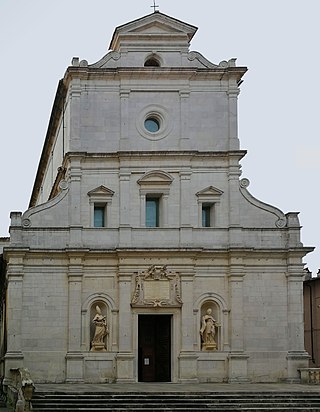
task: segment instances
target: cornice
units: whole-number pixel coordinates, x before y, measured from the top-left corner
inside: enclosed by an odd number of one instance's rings
[[[182,150],[162,151],[158,150],[156,151],[128,151],[102,152],[68,152],[66,155],[67,158],[71,159],[75,157],[89,158],[124,158],[128,157],[130,158],[135,157],[139,158],[148,157],[164,157],[162,156],[169,157],[167,156],[176,157],[197,157],[201,158],[203,157],[232,158],[241,159],[247,154],[247,150],[227,151],[194,151]]]
[[[118,80],[125,79],[146,81],[164,78],[167,80],[204,80],[226,80],[234,78],[238,83],[247,70],[247,67],[238,66],[232,67],[215,66],[211,68],[197,68],[193,67],[189,68],[185,67],[128,67],[106,68],[69,66],[66,71],[65,78],[66,83],[76,78],[81,80],[102,79],[104,80],[109,79]]]

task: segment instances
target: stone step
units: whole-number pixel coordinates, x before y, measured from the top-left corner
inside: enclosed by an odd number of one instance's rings
[[[168,404],[166,403],[175,404],[194,404],[192,403],[201,404],[231,404],[246,403],[251,404],[256,403],[271,404],[275,404],[283,403],[296,405],[302,403],[304,404],[309,403],[316,404],[320,404],[320,400],[318,396],[318,398],[292,399],[291,398],[285,399],[270,399],[268,400],[240,398],[232,399],[221,399],[217,400],[209,399],[205,398],[200,400],[190,399],[180,400],[182,399],[162,400],[146,399],[142,402],[145,404],[151,404],[149,403],[158,404]],[[39,404],[70,404],[78,403],[85,404],[92,404],[92,405],[105,403],[110,404],[136,404],[134,403],[141,404],[142,400],[133,399],[131,400],[109,399],[104,398],[99,400],[97,399],[94,400],[89,398],[85,399],[78,399],[34,399],[33,402]]]
[[[41,409],[33,409],[33,412],[54,412],[61,411],[65,412],[86,411],[92,412],[92,410],[96,412],[127,412],[128,410],[132,412],[152,412],[156,411],[167,412],[174,412],[178,411],[189,412],[197,412],[220,411],[226,412],[245,411],[250,411],[254,412],[269,411],[277,412],[285,411],[298,412],[319,411],[319,407],[304,407],[306,406],[298,407],[287,407],[283,406],[279,407],[266,407],[262,406],[258,408],[244,406],[232,408],[228,407],[217,407],[215,406],[206,408],[198,407],[189,408],[163,407],[165,408],[160,407],[156,409],[152,408],[148,409],[142,408],[137,408],[129,407],[131,408],[117,407],[109,408],[101,407],[97,407],[94,409],[89,409],[85,406],[84,407],[74,408],[63,408],[58,407]]]
[[[320,394],[313,392],[225,392],[196,392],[192,393],[172,392],[168,393],[144,392],[130,392],[68,393],[63,392],[39,393],[34,394],[33,403],[33,412],[74,411],[88,411],[92,412],[107,411],[113,411],[117,412],[124,411],[146,412],[151,411],[183,411],[187,412],[198,411],[228,411],[233,412],[237,410],[250,411],[320,411]]]
[[[85,400],[89,399],[96,400],[104,399],[125,400],[137,399],[142,400],[151,398],[157,400],[188,400],[193,399],[197,400],[208,399],[212,399],[215,401],[230,399],[232,401],[236,399],[267,399],[272,400],[291,399],[295,400],[300,399],[319,399],[319,395],[317,393],[297,394],[267,394],[263,393],[251,394],[231,394],[227,393],[223,394],[203,394],[195,395],[191,393],[183,394],[166,395],[148,394],[123,394],[112,394],[106,393],[98,394],[94,393],[90,394],[81,394],[77,393],[73,394],[56,394],[58,393],[50,394],[42,394],[36,393],[33,399],[72,399],[78,399]]]

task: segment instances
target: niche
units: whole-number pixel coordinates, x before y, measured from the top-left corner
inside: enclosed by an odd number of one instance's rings
[[[91,305],[90,312],[90,351],[95,352],[106,352],[108,349],[109,324],[108,313],[108,308],[106,304],[102,301],[96,301]]]
[[[213,301],[206,301],[201,307],[201,322],[200,327],[201,349],[203,351],[214,351],[219,350],[220,346],[220,326],[221,328],[220,319],[220,312],[219,307],[217,303]]]

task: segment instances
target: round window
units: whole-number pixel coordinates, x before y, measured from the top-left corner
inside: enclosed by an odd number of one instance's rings
[[[160,124],[159,120],[154,117],[148,117],[144,122],[145,129],[149,132],[154,133],[158,132],[160,128]]]
[[[171,131],[173,126],[171,117],[168,112],[167,109],[162,106],[158,105],[149,105],[142,109],[138,116],[136,120],[136,127],[141,136],[149,140],[153,141],[162,139],[166,137]]]

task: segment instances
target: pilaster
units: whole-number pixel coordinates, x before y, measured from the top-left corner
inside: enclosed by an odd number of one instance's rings
[[[179,356],[179,380],[181,383],[194,382],[198,382],[197,371],[197,362],[198,356],[194,350],[194,331],[192,319],[193,319],[193,288],[194,272],[193,268],[188,268],[184,267],[181,276],[181,294],[183,302],[181,309],[181,350]]]
[[[80,247],[82,244],[82,237],[81,214],[81,179],[82,175],[81,164],[81,156],[72,156],[71,161],[71,165],[69,173],[70,178],[69,201],[69,214],[70,230],[70,234],[69,247]]]
[[[187,169],[180,171],[180,205],[184,205],[180,209],[180,242],[181,246],[187,246],[192,244],[192,227],[191,222],[192,220],[190,214],[190,206],[191,202],[190,195],[191,195],[190,184],[192,172],[188,167]]]
[[[128,150],[128,146],[129,126],[128,122],[129,116],[129,102],[130,90],[121,90],[120,93],[120,117],[121,115],[120,122],[120,150]]]
[[[131,204],[130,199],[130,182],[131,172],[125,169],[121,168],[119,174],[120,196],[120,218],[119,239],[119,243],[121,247],[131,246],[131,238],[130,215],[130,208]]]
[[[69,98],[70,112],[70,151],[76,152],[81,150],[80,130],[80,126],[81,120],[80,122],[81,110],[81,80],[78,78],[73,78],[72,82],[70,86]]]
[[[228,356],[229,362],[229,373],[228,382],[248,382],[247,371],[247,361],[249,356],[245,353],[244,346],[244,325],[243,294],[243,279],[245,275],[243,259],[242,257],[235,255],[231,255],[229,262],[229,289],[230,311],[230,323],[231,337],[230,352]]]
[[[236,235],[234,239],[232,228],[236,228],[240,226],[240,214],[239,191],[239,178],[241,174],[239,162],[237,158],[230,157],[229,164],[228,180],[229,182],[229,216],[230,236],[230,245],[236,246],[241,243]]]
[[[132,273],[120,268],[118,276],[119,276],[119,321],[118,326],[119,330],[118,334],[119,340],[119,351],[116,358],[117,364],[117,382],[134,382],[134,362],[135,358],[132,352],[133,338],[133,326],[131,308],[131,287]]]
[[[81,350],[81,313],[82,291],[83,265],[83,255],[76,252],[71,252],[70,250],[69,255],[68,282],[68,351],[66,357],[67,364],[66,379],[67,382],[81,382],[84,380],[83,371],[83,354]]]
[[[238,132],[237,107],[237,99],[240,92],[236,80],[233,78],[229,78],[229,87],[227,92],[228,98],[229,129],[229,150],[238,150],[239,148]]]
[[[188,167],[188,169],[180,171],[180,204],[184,206],[182,208],[181,206],[180,225],[182,227],[188,227],[192,226],[191,224],[190,209],[190,205],[191,201],[190,196],[192,192],[190,189],[190,185],[192,172]]]
[[[288,371],[287,382],[300,382],[300,377],[298,369],[308,367],[308,362],[310,357],[304,349],[304,331],[303,298],[303,285],[304,273],[303,269],[304,265],[301,262],[301,258],[288,258],[289,263],[286,276],[287,276],[287,295],[288,307],[287,311],[288,315],[288,341],[287,368]]]
[[[180,92],[180,122],[181,128],[180,147],[182,150],[190,148],[189,147],[189,138],[190,140],[189,131],[189,124],[190,102],[190,94],[189,90],[183,90],[181,91]]]
[[[24,259],[27,251],[18,251],[11,255],[10,255],[7,267],[7,277],[8,281],[7,292],[7,351],[5,355],[5,380],[6,382],[10,381],[10,369],[23,367],[22,336],[23,308],[22,309],[23,301],[23,288],[24,266]]]

